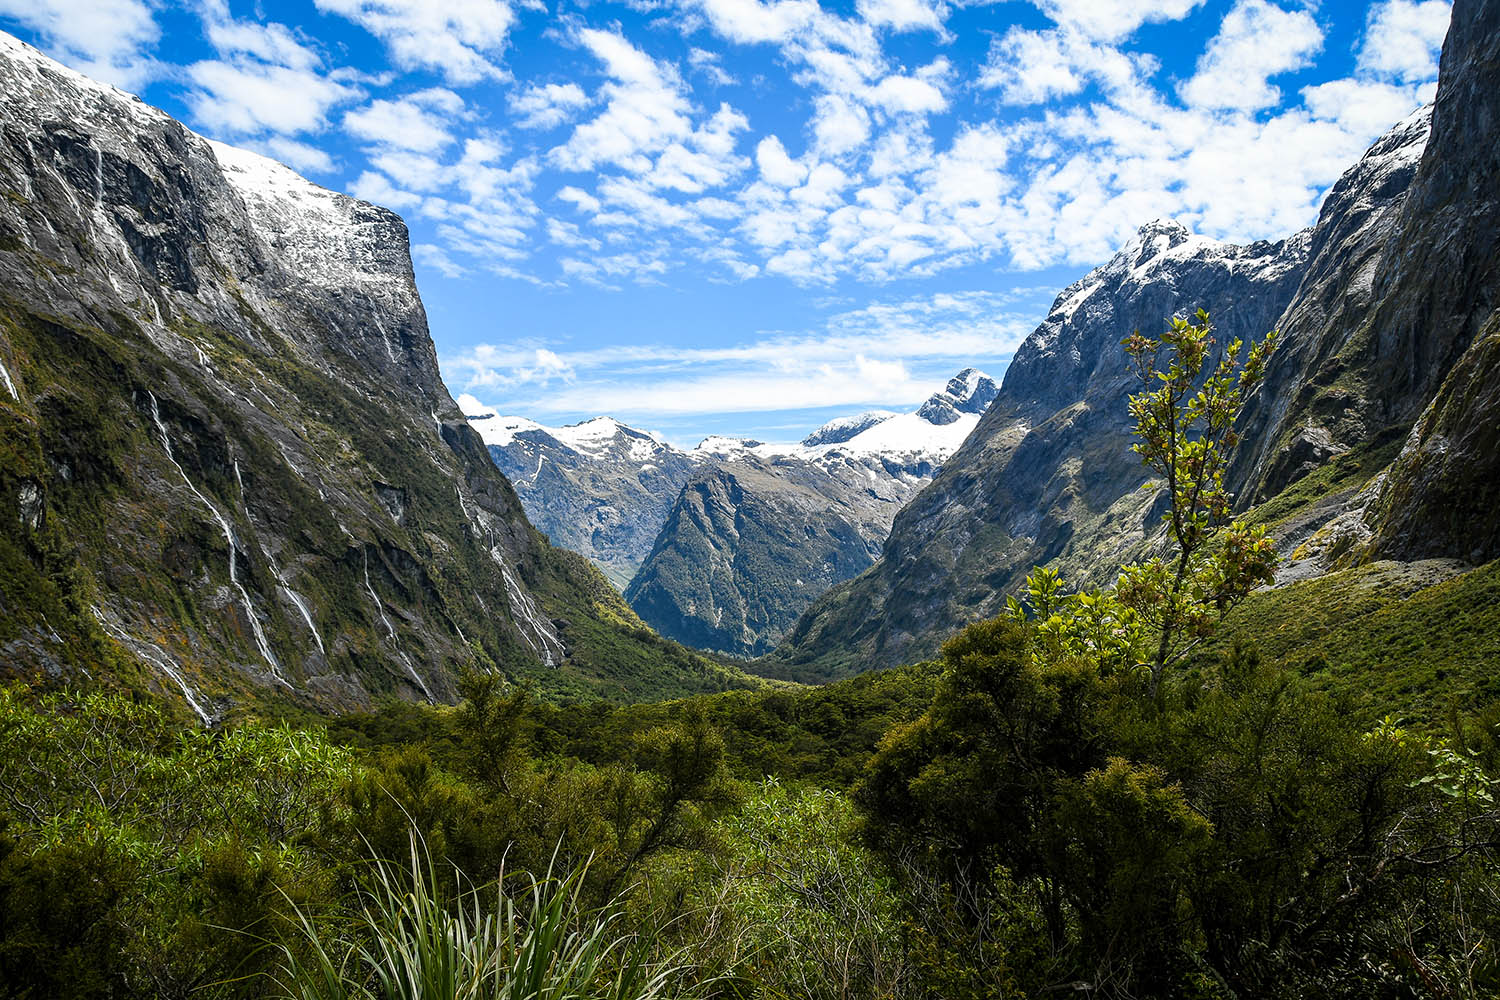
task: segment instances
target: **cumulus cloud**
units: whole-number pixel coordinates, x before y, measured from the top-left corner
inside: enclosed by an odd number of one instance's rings
[[[344,129],[357,138],[391,148],[429,154],[440,151],[454,142],[449,123],[464,110],[464,102],[458,94],[444,88],[430,88],[395,99],[378,99],[361,108],[347,112],[343,120]]]
[[[58,59],[90,77],[136,92],[161,70],[150,55],[161,35],[154,17],[153,4],[144,0],[0,0],[0,17],[10,19],[38,33],[40,43]]]
[[[720,55],[699,47],[692,47],[689,52],[689,64],[717,86],[728,86],[736,83],[737,79],[724,69]]]
[[[428,243],[421,243],[412,245],[412,253],[415,263],[419,266],[429,268],[448,278],[456,278],[466,276],[469,270],[452,259],[447,250],[437,245]]]
[[[1088,38],[1104,41],[1118,41],[1129,36],[1146,23],[1156,23],[1181,19],[1202,4],[1204,0],[1039,0],[1037,6],[1059,24],[1074,29]]]
[[[1442,0],[1389,0],[1372,6],[1369,17],[1369,26],[1358,56],[1358,65],[1363,71],[1409,83],[1427,80],[1443,43],[1451,17],[1451,4]]]
[[[421,203],[421,196],[411,192],[398,189],[387,176],[373,171],[363,171],[349,187],[349,193],[357,198],[399,211],[415,207]]]
[[[1111,92],[1122,90],[1134,85],[1139,78],[1155,69],[1155,60],[1149,56],[1125,53],[1112,46],[1097,43],[1072,30],[1054,29],[1034,31],[1013,27],[992,43],[986,63],[980,72],[977,83],[982,87],[998,90],[1003,104],[1031,105],[1076,95],[1092,82]]]
[[[1252,112],[1279,103],[1281,91],[1270,83],[1268,78],[1305,67],[1322,47],[1324,33],[1306,10],[1285,10],[1263,0],[1241,0],[1226,15],[1217,34],[1198,61],[1195,74],[1179,88],[1183,100],[1198,107]]]
[[[947,14],[946,6],[940,3],[929,3],[922,0],[857,0],[856,8],[860,16],[872,26],[887,27],[896,31],[925,30],[939,32],[943,31],[943,22]]]
[[[532,129],[551,129],[572,120],[580,110],[588,106],[590,99],[580,86],[572,82],[564,84],[550,84],[529,87],[522,91],[512,94],[509,100],[509,106],[515,117],[517,127]]]
[[[496,0],[314,0],[320,10],[340,15],[358,24],[386,43],[396,64],[406,69],[426,69],[439,73],[454,85],[473,84],[485,79],[504,79],[506,75],[496,60],[504,51],[508,35],[517,18],[510,4]]]
[[[789,188],[800,184],[807,174],[807,167],[791,158],[779,138],[773,134],[762,139],[756,148],[756,159],[761,175],[768,183],[781,188]]]
[[[358,90],[316,70],[261,62],[257,60],[236,57],[226,60],[207,60],[190,65],[185,72],[192,86],[186,100],[195,121],[215,133],[232,137],[252,136],[268,132],[289,135],[320,131],[326,126],[329,110],[358,97]]]
[[[599,94],[606,107],[597,117],[576,127],[567,143],[552,152],[553,159],[562,168],[575,171],[592,171],[605,164],[640,174],[651,168],[651,157],[672,142],[686,138],[692,131],[690,107],[678,74],[670,65],[655,61],[616,32],[582,28],[578,33],[578,42],[602,63],[609,79]]]
[[[273,136],[260,140],[250,142],[252,147],[302,173],[331,173],[337,168],[332,157],[324,150],[309,143],[299,141],[282,136]]]
[[[185,99],[196,123],[221,137],[248,141],[263,148],[280,149],[279,158],[328,169],[332,159],[313,157],[306,142],[294,137],[320,132],[327,127],[330,110],[362,96],[349,70],[325,71],[323,57],[308,43],[283,24],[234,20],[225,0],[210,0],[201,7],[206,35],[219,57],[193,63],[183,71],[190,87]]]

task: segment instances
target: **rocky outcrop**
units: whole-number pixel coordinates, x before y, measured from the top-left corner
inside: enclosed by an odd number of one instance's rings
[[[1135,329],[1154,331],[1171,315],[1209,309],[1223,337],[1260,338],[1270,329],[1298,286],[1313,237],[1307,232],[1279,242],[1236,246],[1193,235],[1178,223],[1162,220],[1147,225],[1109,261],[1060,293],[1046,319],[1018,350],[997,395],[971,435],[928,487],[897,516],[880,561],[864,574],[824,595],[805,613],[775,653],[757,666],[767,672],[814,680],[931,656],[942,639],[966,622],[995,613],[1005,597],[1034,565],[1053,562],[1076,579],[1111,573],[1160,521],[1153,494],[1140,492],[1146,473],[1129,447],[1127,396],[1137,388],[1118,343]]]
[[[1436,557],[1458,558],[1478,565],[1500,557],[1500,423],[1500,313],[1492,313],[1490,320],[1442,385],[1436,397],[1418,422],[1390,470],[1380,483],[1380,494],[1363,514],[1371,533],[1367,552],[1409,560]]]
[[[1374,320],[1380,372],[1416,399],[1438,384],[1367,513],[1372,535],[1367,554],[1397,558],[1454,557],[1478,563],[1500,557],[1500,382],[1500,1],[1458,0],[1443,54],[1440,84],[1433,114],[1433,138],[1422,160],[1386,270],[1390,296]]]
[[[693,477],[679,495],[649,557],[625,594],[636,613],[668,636],[695,647],[744,656],[766,652],[811,601],[834,584],[859,573],[878,558],[880,543],[902,498],[888,480],[853,491],[849,483],[810,463],[780,463],[748,455],[738,461],[711,465]]]
[[[206,719],[271,698],[320,709],[366,706],[383,697],[452,700],[456,672],[469,667],[549,678],[596,662],[603,629],[628,637],[635,619],[585,563],[555,550],[527,523],[518,499],[443,386],[410,263],[405,226],[393,213],[320,188],[261,156],[208,142],[139,100],[75,74],[8,36],[0,35],[0,416],[0,509],[11,511],[0,526],[0,652],[8,674],[101,677],[166,693]]]

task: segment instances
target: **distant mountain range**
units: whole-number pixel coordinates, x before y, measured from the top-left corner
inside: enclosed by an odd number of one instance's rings
[[[997,391],[996,382],[972,367],[960,372],[912,413],[868,412],[832,420],[793,445],[715,436],[688,450],[676,449],[658,434],[631,428],[607,416],[564,427],[548,427],[526,418],[493,414],[465,398],[470,423],[484,439],[496,464],[514,484],[530,519],[557,544],[593,558],[646,622],[667,636],[695,646],[745,656],[768,651],[802,610],[828,587],[862,571],[877,558],[896,512],[925,485],[968,435]]]

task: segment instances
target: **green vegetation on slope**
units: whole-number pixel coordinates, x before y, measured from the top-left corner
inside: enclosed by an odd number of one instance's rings
[[[558,699],[650,699],[751,686],[757,682],[652,634],[587,562],[530,534],[535,557],[514,567],[551,616],[564,621],[571,662],[550,670],[501,622],[506,588],[455,496],[448,446],[418,438],[399,413],[375,413],[358,387],[369,374],[337,354],[324,371],[297,362],[295,352],[244,307],[259,336],[286,349],[281,354],[256,352],[233,333],[183,318],[173,321],[213,365],[214,382],[162,354],[129,316],[109,316],[107,329],[36,313],[15,302],[3,302],[0,320],[22,399],[0,393],[0,502],[31,517],[9,517],[0,531],[0,644],[14,643],[0,675],[50,683],[57,678],[179,698],[176,684],[120,641],[123,632],[168,652],[184,679],[216,713],[274,711],[289,716],[422,696],[391,644],[420,666],[438,697],[452,697],[450,674],[464,668],[501,671]],[[184,472],[234,527],[238,572],[295,693],[265,677],[245,610],[228,588],[229,548],[207,509],[180,510],[184,489],[150,422],[154,397]],[[316,649],[305,621],[282,598],[288,575],[322,635]],[[398,483],[403,507],[399,520],[380,509],[373,484]],[[273,433],[321,457],[310,479]],[[238,407],[235,394],[274,397],[274,418]],[[498,474],[487,481],[519,516],[520,506]],[[119,612],[123,624],[101,625],[96,606]],[[476,444],[476,459],[489,468],[488,454]]]
[[[1413,724],[1437,731],[1447,725],[1455,709],[1468,714],[1500,699],[1500,561],[1471,569],[1447,562],[1413,563],[1377,562],[1252,595],[1228,620],[1207,649],[1221,655],[1235,644],[1254,645],[1263,657],[1305,677],[1315,688],[1339,695],[1368,723],[1391,713]]]

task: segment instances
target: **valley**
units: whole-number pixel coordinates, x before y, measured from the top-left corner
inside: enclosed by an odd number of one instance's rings
[[[549,289],[560,329],[621,290],[618,248],[666,252],[580,186],[530,205],[517,194],[546,170],[605,173],[584,154],[658,114],[677,134],[625,160],[641,186],[596,189],[666,217],[704,263],[735,261],[732,241],[692,244],[735,206],[712,194],[710,154],[732,159],[749,121],[723,101],[713,130],[689,130],[688,73],[738,87],[710,50],[660,63],[580,12],[525,11],[572,47],[612,59],[598,114],[548,151],[517,138],[591,112],[596,96],[554,81],[460,119],[482,130],[448,166],[419,109],[465,108],[459,79],[343,113],[374,163],[443,171],[484,191],[490,269],[470,271],[443,248],[480,247],[459,204],[354,182],[355,198],[244,145],[214,141],[133,95],[0,31],[0,1000],[476,1000],[985,1000],[1500,996],[1500,1],[1388,2],[1365,17],[1353,80],[1384,95],[1355,108],[1346,81],[1305,86],[1310,115],[1384,116],[1292,233],[1237,242],[1204,216],[1158,217],[1168,197],[1090,200],[1083,182],[1056,227],[1129,210],[1134,230],[1076,259],[998,379],[961,360],[933,380],[860,355],[860,372],[911,409],[861,409],[775,442],[713,434],[690,446],[576,403],[644,398],[645,382],[603,392],[597,359],[624,356],[652,380],[691,357],[704,395],[728,396],[725,356],[751,355],[750,393],[798,378],[862,401],[877,391],[798,364],[807,341],[778,330],[768,351],[637,344],[554,353],[534,339],[439,360],[438,282],[519,283],[512,237],[535,222],[580,262]],[[1005,9],[930,11],[935,26],[981,17],[992,49],[976,83],[1007,109],[1155,79],[1160,59],[1122,46],[1220,18],[1194,74],[1133,105],[1172,100],[1250,128],[1273,87],[1201,92],[1199,75],[1322,29],[1313,12],[1243,1],[1141,15],[1039,6],[1040,32]],[[817,98],[807,154],[882,128],[881,171],[921,157],[913,103],[958,70],[944,65],[847,90],[885,111]],[[776,215],[770,185],[804,206],[840,196],[836,165],[766,139],[745,156],[748,239],[802,239],[808,216]],[[903,343],[995,346],[999,323],[970,338],[936,317],[1027,297],[935,295],[850,309],[827,280],[825,312]],[[388,73],[327,72],[352,108],[444,39],[445,73],[461,72],[477,34],[380,6],[377,38],[402,40]],[[245,68],[291,52],[305,69],[366,50],[312,41],[325,22],[257,31],[225,9],[206,12],[205,36]],[[1437,12],[1447,23],[1433,100],[1413,111],[1397,71],[1376,79],[1372,52],[1418,52],[1406,27]],[[959,211],[940,225],[909,211],[902,232],[942,231],[981,270],[995,263],[955,221],[985,212],[983,169],[933,172]],[[915,28],[863,3],[812,63]],[[806,45],[835,23],[821,6],[741,9],[741,43],[764,43],[770,16],[794,18]],[[953,147],[1074,141],[1083,118],[1047,111],[1049,132],[962,129]],[[1062,74],[1004,82],[997,54],[1053,46]],[[843,228],[891,207],[894,189],[869,185],[838,210]],[[902,282],[933,282],[938,263],[891,252]],[[699,295],[652,264],[643,296]],[[809,250],[779,263],[814,285],[828,259]],[[1227,166],[1206,132],[1162,134]],[[702,41],[721,10],[684,13],[685,36]],[[613,237],[563,221],[590,203]],[[770,260],[736,280],[772,288]],[[526,372],[474,367],[505,354]]]

